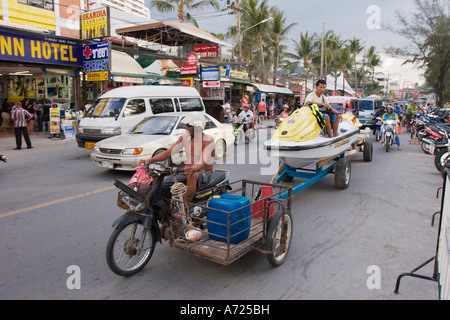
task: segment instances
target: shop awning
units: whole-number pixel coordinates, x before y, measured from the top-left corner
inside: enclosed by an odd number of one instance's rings
[[[116,29],[116,33],[120,35],[153,42],[160,44],[171,46],[177,46],[184,45],[188,43],[213,43],[225,46],[231,47],[231,45],[218,39],[209,33],[194,26],[188,24],[172,21],[161,21],[163,22],[158,22],[130,27]]]
[[[252,83],[252,85],[256,87],[260,92],[268,93],[272,93],[288,95],[292,95],[294,94],[290,89],[283,87],[279,87],[271,85],[260,84]]]
[[[116,50],[111,50],[111,76],[113,81],[121,82],[138,83],[144,83],[144,78],[148,75],[139,64],[137,61],[127,54]]]

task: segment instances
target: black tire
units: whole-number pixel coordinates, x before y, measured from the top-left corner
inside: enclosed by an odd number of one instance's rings
[[[449,157],[450,159],[450,152],[449,150],[445,148],[438,151],[437,152],[434,159],[435,166],[438,171],[441,172],[442,166]]]
[[[377,142],[381,139],[381,134],[380,129],[376,129],[375,132],[375,138]]]
[[[421,146],[422,151],[426,154],[430,154],[430,144],[424,141],[422,141]]]
[[[387,136],[389,137],[386,137],[386,142],[385,149],[386,147],[386,152],[389,152],[389,150],[391,146],[391,137]]]
[[[170,156],[169,158],[163,161],[158,162],[162,164],[166,167],[171,167],[173,165],[172,162],[172,160]],[[159,154],[167,150],[163,149],[159,149],[151,156],[154,157]]]
[[[364,161],[368,162],[372,161],[373,151],[373,146],[372,142],[368,141],[366,141],[364,142],[363,151],[363,157]]]
[[[284,219],[280,210],[272,218],[268,230],[266,240],[266,247],[265,245],[267,251],[273,251],[279,246],[285,250],[280,255],[280,250],[268,255],[267,256],[269,262],[272,266],[277,267],[284,263],[287,258],[287,255],[291,244],[293,229],[293,224],[292,215],[289,213],[284,213]]]
[[[126,277],[136,274],[144,268],[151,258],[155,248],[156,238],[152,229],[145,229],[141,223],[130,222],[115,229],[111,235],[107,245],[106,256],[107,264],[112,271],[118,275]],[[143,251],[137,254],[136,249],[142,239],[135,238],[145,234],[146,238],[151,239],[149,246],[144,246]],[[135,233],[134,239],[130,243],[131,233],[133,233],[133,228]],[[135,262],[131,261],[135,258],[140,256]],[[125,234],[128,230],[130,234]],[[123,262],[127,265],[122,266]],[[129,262],[133,262],[131,266]]]
[[[336,166],[335,179],[335,187],[338,189],[347,189],[350,183],[351,177],[351,164],[349,160],[344,158],[340,158],[342,159],[339,159]]]

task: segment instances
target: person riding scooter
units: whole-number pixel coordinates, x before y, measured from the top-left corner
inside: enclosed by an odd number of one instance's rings
[[[386,110],[384,105],[383,103],[380,107],[380,111],[379,109],[373,116],[373,133],[375,136],[376,132],[376,128],[377,118],[379,117],[381,118],[384,114]]]
[[[400,123],[398,116],[394,111],[394,109],[392,105],[388,105],[387,110],[387,111],[381,118],[381,120],[382,124],[387,120],[396,120],[398,126]],[[395,135],[395,142],[398,146],[398,150],[401,151],[402,149],[400,145],[400,141],[398,135]],[[383,137],[384,131],[384,126],[383,124],[382,127],[381,131]],[[383,139],[379,141],[381,142],[380,143],[384,140]]]

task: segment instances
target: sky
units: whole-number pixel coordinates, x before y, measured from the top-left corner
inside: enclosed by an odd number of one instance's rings
[[[325,22],[325,32],[332,30],[344,39],[360,38],[365,48],[375,45],[384,65],[375,70],[386,74],[391,79],[401,81],[402,86],[410,86],[416,83],[422,84],[424,80],[422,76],[423,70],[419,70],[411,64],[401,66],[404,59],[392,58],[385,53],[385,49],[391,46],[401,46],[410,45],[407,40],[396,34],[386,30],[386,25],[398,26],[396,12],[409,16],[416,11],[414,0],[324,0],[320,1],[308,0],[268,0],[268,4],[282,10],[287,18],[287,24],[297,22],[288,35],[289,39],[285,43],[289,48],[293,48],[291,39],[298,39],[301,32],[322,34],[322,26]],[[211,8],[207,8],[200,11],[192,12],[201,29],[211,32],[220,33],[226,33],[228,27],[236,24],[236,16],[228,15],[224,12],[216,12]],[[160,21],[177,20],[176,13],[162,13],[149,6],[150,0],[144,0],[151,11],[151,18]],[[226,7],[226,0],[218,0],[222,7]]]

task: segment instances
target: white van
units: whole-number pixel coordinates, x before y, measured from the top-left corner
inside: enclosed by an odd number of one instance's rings
[[[127,86],[113,89],[99,97],[81,120],[79,124],[78,131],[76,138],[79,147],[89,149],[93,149],[96,142],[122,133],[126,133],[143,119],[155,114],[194,111],[205,112],[205,108],[201,97],[196,89],[189,87],[165,86]]]
[[[382,99],[362,98],[358,100],[359,106],[359,120],[364,127],[372,127],[374,122],[373,115],[378,111],[379,111],[382,104]]]

